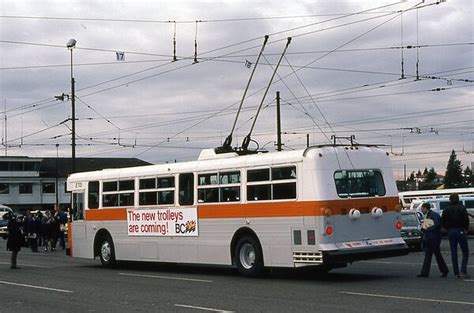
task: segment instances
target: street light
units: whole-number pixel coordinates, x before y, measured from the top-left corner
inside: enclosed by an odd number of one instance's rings
[[[71,39],[67,42],[66,46],[71,52],[71,95],[72,117],[72,150],[72,173],[76,172],[75,171],[75,138],[75,81],[73,75],[73,50],[75,47],[77,41],[75,39]]]

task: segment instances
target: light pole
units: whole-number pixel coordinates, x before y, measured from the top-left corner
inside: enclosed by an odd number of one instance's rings
[[[75,171],[75,144],[75,91],[75,81],[73,75],[73,48],[74,50],[76,44],[76,40],[75,39],[71,39],[67,42],[66,47],[70,50],[71,54],[71,95],[72,117],[72,144],[71,142],[72,150],[72,173],[76,172]]]

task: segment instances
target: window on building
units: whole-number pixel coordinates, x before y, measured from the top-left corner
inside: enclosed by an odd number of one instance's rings
[[[24,171],[37,171],[39,168],[39,162],[24,162],[23,167],[24,167]]]
[[[40,162],[36,162],[30,161],[26,162],[16,161],[4,161],[0,162],[0,171],[38,171],[40,167]]]
[[[287,166],[285,167],[279,167],[251,170],[247,170],[247,178],[248,182],[247,187],[247,201],[279,200],[290,199],[296,199],[296,166]]]
[[[232,171],[230,172],[208,173],[198,175],[198,202],[201,203],[226,202],[236,202],[240,201],[240,171]]]
[[[23,171],[23,162],[10,162],[10,166],[9,170],[12,171]]]
[[[43,183],[42,184],[42,193],[45,194],[55,194],[55,183],[53,182],[45,182]]]
[[[9,184],[5,183],[0,183],[0,194],[9,194]]]
[[[160,205],[167,205],[174,204],[174,197],[175,187],[174,176],[151,178],[140,179],[139,184],[140,189],[139,192],[139,206]]]
[[[19,193],[22,194],[32,194],[33,192],[33,184],[31,183],[20,183],[19,186]]]

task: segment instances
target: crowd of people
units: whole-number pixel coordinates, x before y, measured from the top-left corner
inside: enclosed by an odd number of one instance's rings
[[[39,252],[41,248],[46,252],[51,251],[55,251],[58,244],[64,250],[66,247],[65,235],[66,225],[68,221],[67,213],[64,210],[57,208],[50,210],[32,212],[28,210],[23,218],[18,218],[10,213],[5,214],[3,218],[9,220],[8,225],[8,234],[7,249],[12,251],[11,262],[11,269],[18,269],[16,260],[18,253],[22,247],[29,247],[32,252]]]

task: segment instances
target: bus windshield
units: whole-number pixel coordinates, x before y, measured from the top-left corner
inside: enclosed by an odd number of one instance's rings
[[[335,172],[334,176],[337,193],[340,198],[359,197],[365,197],[384,196],[386,192],[382,175],[378,170],[341,170]]]

